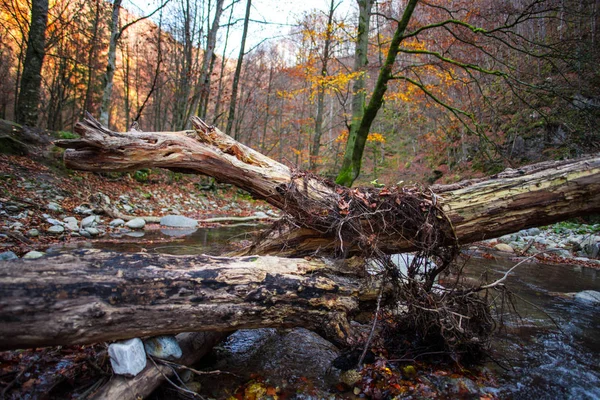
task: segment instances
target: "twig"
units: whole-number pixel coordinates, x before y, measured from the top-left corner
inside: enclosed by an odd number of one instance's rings
[[[27,371],[38,361],[38,357],[34,357],[25,367],[22,371],[20,371],[16,377],[3,389],[1,394],[0,395],[0,399],[3,399],[2,400],[6,398],[6,394],[12,387],[18,383],[18,382]]]
[[[492,288],[499,285],[507,279],[511,272],[521,265],[534,258],[541,254],[557,251],[560,249],[550,249],[552,250],[547,250],[539,252],[522,260],[511,268],[505,273],[503,277],[492,283],[487,285],[485,285],[475,289],[474,291],[479,291]]]
[[[158,366],[156,362],[152,356],[147,357],[151,360],[159,372],[163,377],[163,378],[176,388],[181,391],[189,394],[193,396],[193,397],[197,397],[204,400],[204,397],[197,393],[186,388],[184,388],[180,386],[175,383],[165,374],[163,372]]]
[[[212,371],[200,371],[184,365],[165,360],[159,359],[158,361],[163,364],[176,367],[180,369],[183,369],[188,370],[198,375],[228,374],[239,378],[240,376],[231,372],[227,371],[214,370]]]

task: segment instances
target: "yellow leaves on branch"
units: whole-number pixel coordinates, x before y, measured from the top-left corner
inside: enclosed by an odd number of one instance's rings
[[[373,132],[368,134],[367,138],[367,142],[374,143],[386,143],[386,140],[383,134]],[[337,138],[334,140],[338,143],[344,143],[347,141],[348,137],[348,131],[343,131],[343,132],[339,134]]]

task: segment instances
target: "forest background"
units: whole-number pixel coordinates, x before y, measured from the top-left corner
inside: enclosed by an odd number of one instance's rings
[[[600,4],[599,0],[421,1],[323,0],[323,7],[301,14],[293,26],[281,25],[275,39],[250,42],[253,13],[251,0],[172,0],[154,4],[150,10],[131,12],[122,7],[121,0],[0,0],[0,118],[59,132],[66,137],[87,110],[115,130],[126,131],[135,121],[144,131],[171,131],[189,128],[189,118],[195,114],[226,131],[232,137],[285,164],[335,178],[342,167],[348,140],[374,96],[383,72],[387,73],[380,105],[367,134],[359,182],[394,184],[400,181],[452,182],[544,159],[566,158],[600,150],[600,48],[598,44]],[[392,66],[385,63],[400,27],[405,22]],[[40,65],[39,72],[29,70],[32,59]],[[236,56],[230,56],[232,48],[241,49]]]

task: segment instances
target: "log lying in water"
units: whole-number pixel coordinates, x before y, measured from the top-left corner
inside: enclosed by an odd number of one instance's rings
[[[199,256],[174,256],[150,254],[120,254],[95,250],[87,250],[72,254],[46,257],[35,260],[19,260],[0,262],[0,350],[57,345],[93,343],[128,338],[196,331],[216,331],[225,332],[243,328],[304,326],[343,343],[348,330],[347,316],[358,311],[359,307],[375,297],[375,291],[351,269],[341,270],[320,260],[292,259],[267,256],[234,258]]]
[[[221,181],[233,184],[283,210],[295,219],[295,227],[268,237],[249,250],[247,254],[274,254],[292,256],[310,255],[318,251],[322,254],[332,253],[340,247],[339,232],[311,226],[316,217],[341,211],[338,206],[344,189],[308,174],[293,172],[290,168],[247,147],[198,119],[194,119],[195,130],[176,132],[136,132],[118,133],[108,130],[92,119],[86,119],[76,125],[75,131],[81,135],[81,139],[57,141],[56,145],[67,148],[64,154],[65,163],[70,168],[92,171],[120,171],[151,167],[158,167],[213,176]],[[435,186],[418,194],[426,201],[437,203],[452,223],[454,232],[460,244],[496,237],[530,227],[544,225],[576,216],[600,211],[600,155],[594,155],[583,159],[541,163],[516,170],[506,171],[489,178],[463,182],[447,186]],[[379,249],[391,253],[415,250],[415,229],[404,231],[396,229],[389,232],[377,232]],[[362,217],[365,224],[369,225],[369,215]]]

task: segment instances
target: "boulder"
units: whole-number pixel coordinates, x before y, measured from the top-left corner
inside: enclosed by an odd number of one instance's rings
[[[108,349],[108,352],[114,373],[120,375],[135,376],[145,368],[147,361],[143,343],[140,338],[136,338],[125,341],[119,342],[111,344]]]

